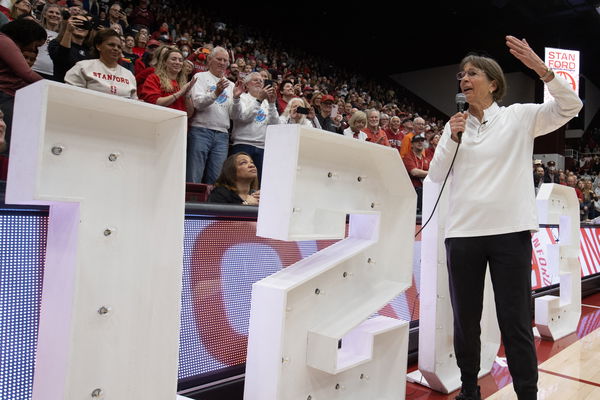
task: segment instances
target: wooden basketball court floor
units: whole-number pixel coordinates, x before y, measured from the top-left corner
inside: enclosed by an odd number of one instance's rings
[[[543,340],[536,338],[536,344],[539,368],[538,395],[538,400],[600,400],[600,292],[583,299],[582,312],[577,332],[555,342]],[[479,380],[483,398],[493,400],[513,400],[517,399],[512,387],[512,382],[504,357],[503,348],[501,348],[491,373]],[[454,399],[458,392],[447,395],[434,392],[427,388],[413,383],[407,383],[406,394],[406,400],[443,400]],[[409,368],[409,372],[418,368],[415,364]]]

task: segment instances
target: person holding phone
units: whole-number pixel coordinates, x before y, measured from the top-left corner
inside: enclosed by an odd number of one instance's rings
[[[253,159],[258,172],[259,182],[261,177],[264,152],[266,130],[268,125],[279,124],[279,115],[276,108],[276,93],[274,88],[271,84],[265,85],[261,74],[257,72],[251,72],[244,80],[236,82],[233,92],[233,100],[232,115],[233,125],[232,134],[233,144],[229,153],[245,152]],[[247,93],[243,92],[247,89]]]
[[[312,123],[308,120],[307,115],[309,114],[309,110],[308,106],[302,98],[292,98],[287,104],[286,108],[281,115],[279,120],[281,124],[297,124],[306,126],[313,127]]]
[[[53,79],[59,82],[64,82],[65,73],[74,66],[78,62],[89,58],[92,49],[89,42],[90,33],[92,28],[91,18],[84,16],[78,15],[69,17],[63,26],[59,35],[48,44],[48,52],[53,63]]]
[[[330,95],[325,95],[321,97],[320,104],[321,104],[320,111],[316,116],[321,127],[321,129],[335,133],[343,133],[341,126],[342,115],[337,112],[337,105],[334,109],[334,97]]]
[[[114,3],[110,6],[107,18],[100,24],[106,28],[110,28],[113,24],[117,24],[121,26],[122,32],[126,32],[129,26],[129,24],[127,20],[127,16],[119,3]]]

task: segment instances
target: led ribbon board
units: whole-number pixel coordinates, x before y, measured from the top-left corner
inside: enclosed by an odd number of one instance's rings
[[[244,398],[248,400],[324,399],[398,399],[404,397],[407,360],[408,323],[383,316],[369,318],[394,298],[411,286],[416,195],[405,168],[395,149],[297,125],[280,125],[268,127],[257,232],[259,236],[291,241],[345,238],[346,215],[350,215],[348,236],[343,240],[258,282],[253,285]]]
[[[181,112],[44,80],[17,91],[6,199],[9,204],[49,204],[48,237],[32,398],[36,400],[123,399],[176,399],[179,327],[182,273],[186,115]]]
[[[542,184],[537,196],[538,219],[540,224],[559,225],[559,237],[555,244],[549,244],[546,253],[549,268],[558,270],[560,278],[560,297],[547,295],[535,299],[535,321],[537,329],[543,338],[551,340],[557,340],[576,331],[581,316],[581,265],[579,260],[580,240],[579,202],[573,188],[557,184]]]
[[[448,209],[448,188],[453,177],[449,177],[445,190],[440,199],[436,212],[422,232],[421,257],[421,272],[419,334],[419,369],[407,376],[410,381],[426,386],[443,393],[449,393],[461,387],[460,371],[456,363],[453,344],[453,315],[450,297],[444,240],[445,236],[445,222]],[[488,374],[491,370],[500,346],[500,332],[495,314],[494,296],[489,272],[487,271],[484,290],[484,302],[481,323],[481,341],[480,376]],[[431,214],[441,186],[428,178],[424,180],[423,218],[427,219]]]

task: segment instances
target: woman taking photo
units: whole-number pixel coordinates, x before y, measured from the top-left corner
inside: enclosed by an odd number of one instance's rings
[[[257,206],[259,204],[260,194],[258,190],[258,175],[257,170],[251,158],[246,153],[240,152],[228,157],[224,163],[222,169],[220,176],[216,179],[215,186],[209,196],[208,201],[214,203],[221,203]]]
[[[511,54],[536,73],[546,85],[553,99],[541,104],[513,104],[507,107],[497,105],[506,92],[506,81],[502,69],[495,60],[484,56],[468,55],[462,60],[457,78],[469,105],[468,112],[454,114],[446,125],[428,172],[431,181],[442,183],[451,166],[453,158],[456,153],[449,195],[445,240],[450,291],[454,320],[454,347],[458,366],[461,372],[462,389],[456,400],[481,399],[477,379],[480,366],[480,322],[482,310],[484,281],[488,263],[493,286],[497,316],[514,389],[519,400],[532,400],[537,398],[538,369],[532,326],[531,287],[531,231],[538,231],[535,198],[531,175],[531,163],[534,139],[557,129],[576,116],[582,106],[582,102],[564,79],[556,77],[524,40],[507,35],[506,42]]]
[[[367,134],[361,130],[367,126],[367,117],[365,113],[361,111],[356,111],[352,116],[349,121],[349,127],[344,130],[343,133],[346,136],[354,137],[356,139],[363,141],[367,141]]]
[[[150,75],[145,81],[143,86],[140,91],[140,98],[146,102],[187,112],[189,118],[192,116],[194,111],[193,103],[187,95],[195,83],[195,79],[189,82],[183,70],[183,65],[184,59],[181,51],[176,48],[168,48],[162,55],[156,67],[155,72]]]
[[[281,124],[298,124],[311,127],[313,126],[307,118],[308,108],[303,99],[299,98],[292,98],[288,103],[285,109],[282,114],[279,118]],[[303,113],[304,110],[307,113]]]
[[[77,62],[65,75],[65,83],[105,93],[133,99],[137,99],[137,88],[135,78],[130,71],[118,64],[121,57],[122,47],[120,36],[116,31],[109,29],[98,31],[94,39],[94,48],[97,58]]]
[[[81,15],[75,15],[63,22],[59,35],[48,44],[48,51],[53,63],[53,80],[60,82],[64,82],[66,72],[74,66],[79,61],[88,59],[92,46],[90,42],[91,24],[91,18]]]

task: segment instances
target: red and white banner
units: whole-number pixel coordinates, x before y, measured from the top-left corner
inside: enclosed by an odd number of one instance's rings
[[[560,277],[557,263],[551,259],[551,254],[548,250],[548,246],[557,243],[558,232],[558,228],[544,227],[532,235],[532,289],[537,289],[560,283]],[[600,228],[592,227],[587,228],[580,228],[580,247],[579,260],[581,264],[581,276],[584,277],[600,272]]]
[[[575,50],[570,50],[551,48],[545,48],[545,62],[548,67],[554,71],[556,77],[559,77],[566,80],[571,86],[576,93],[579,93],[579,81],[580,59],[580,52]],[[551,97],[546,86],[544,92],[544,103]]]

